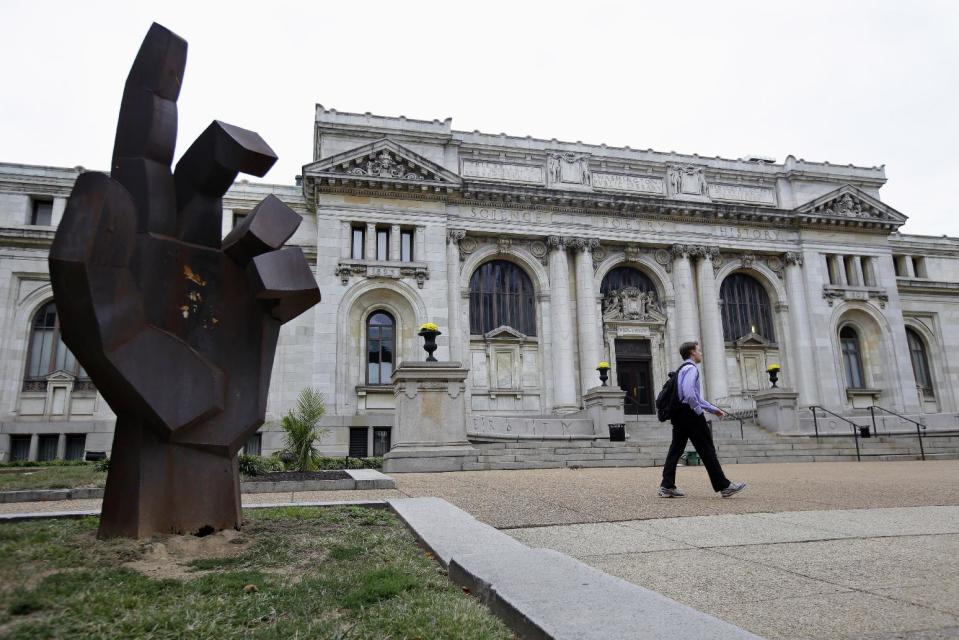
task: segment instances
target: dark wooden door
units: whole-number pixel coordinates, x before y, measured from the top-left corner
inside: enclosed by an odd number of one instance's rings
[[[624,408],[626,415],[649,414],[654,413],[654,393],[652,388],[651,361],[651,346],[649,340],[617,340],[615,345],[617,358],[617,383],[627,393]]]

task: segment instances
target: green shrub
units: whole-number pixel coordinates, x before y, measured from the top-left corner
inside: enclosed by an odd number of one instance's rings
[[[281,420],[281,425],[285,432],[285,440],[286,450],[292,458],[292,469],[299,471],[308,471],[315,468],[314,461],[319,455],[316,443],[327,430],[318,427],[319,421],[325,412],[325,405],[323,395],[311,388],[305,388],[299,394],[297,406],[286,414]]]
[[[315,468],[319,470],[367,469],[382,469],[383,463],[383,457],[377,457],[360,458],[350,457],[327,457],[319,456],[314,459]]]
[[[20,460],[14,461],[0,462],[0,467],[22,468],[37,467],[55,467],[84,466],[94,464],[83,460],[59,460],[37,461]]]
[[[282,471],[284,468],[282,462],[276,457],[266,457],[242,454],[239,457],[239,470],[241,474],[248,476],[257,476],[266,474],[275,471]]]
[[[110,457],[107,457],[94,463],[96,471],[101,472],[108,472],[110,465]]]

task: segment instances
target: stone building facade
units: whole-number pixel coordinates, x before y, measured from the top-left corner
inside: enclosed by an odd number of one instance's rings
[[[608,360],[612,382],[626,389],[625,413],[638,419],[653,412],[654,395],[678,360],[678,345],[689,339],[701,341],[707,395],[732,410],[748,409],[767,384],[767,366],[781,364],[780,385],[797,391],[801,422],[814,404],[840,415],[854,415],[874,404],[937,426],[954,425],[959,398],[959,240],[898,234],[907,217],[880,201],[885,169],[787,160],[713,158],[453,130],[449,119],[428,121],[339,112],[316,106],[313,159],[292,186],[237,183],[224,200],[224,232],[269,192],[303,214],[304,222],[293,239],[313,262],[324,301],[283,328],[271,384],[268,420],[277,420],[306,385],[319,389],[328,399],[323,448],[330,455],[383,453],[389,446],[395,404],[390,375],[402,360],[424,359],[418,325],[434,321],[442,331],[436,356],[467,366],[467,431],[478,437],[510,433],[559,435],[592,430],[583,416],[584,393],[599,384],[597,363]],[[0,164],[0,344],[4,355],[0,380],[0,456],[75,456],[82,435],[85,450],[109,450],[113,415],[67,354],[57,353],[56,320],[47,273],[46,251],[78,170]],[[278,428],[268,423],[256,447],[266,454],[282,446]]]

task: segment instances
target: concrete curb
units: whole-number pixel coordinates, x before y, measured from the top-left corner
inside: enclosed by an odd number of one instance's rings
[[[370,469],[345,470],[351,479],[333,480],[267,482],[245,481],[240,484],[242,494],[270,493],[287,493],[313,491],[395,489],[395,479],[371,468]],[[76,488],[71,489],[0,491],[0,503],[36,502],[87,499],[102,499],[104,490],[101,488]]]
[[[389,505],[449,570],[449,577],[454,582],[469,589],[522,637],[578,640],[632,638],[666,639],[683,638],[737,639],[758,638],[745,630],[679,603],[662,595],[606,574],[562,553],[545,549],[532,549],[503,533],[478,521],[469,514],[439,498],[388,499]]]

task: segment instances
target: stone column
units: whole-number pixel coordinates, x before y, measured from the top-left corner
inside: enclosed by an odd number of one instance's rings
[[[854,270],[857,280],[856,285],[861,286],[865,286],[865,281],[863,265],[861,256],[854,256],[853,259]]]
[[[365,250],[365,256],[366,260],[376,260],[376,227],[375,223],[367,223],[366,227]]]
[[[55,456],[57,460],[64,460],[66,451],[66,433],[60,433],[58,437],[58,441],[57,445],[56,456]]]
[[[577,334],[579,342],[580,371],[581,389],[584,395],[589,389],[601,385],[596,367],[601,358],[598,340],[597,311],[592,254],[592,249],[599,245],[599,240],[577,238],[572,241],[572,245],[576,250],[575,265],[576,281]]]
[[[788,252],[784,255],[786,288],[789,306],[789,319],[792,342],[790,349],[790,360],[796,369],[790,377],[795,383],[798,394],[798,401],[801,406],[808,406],[819,403],[813,358],[814,345],[812,341],[807,314],[808,312],[802,273],[803,255],[798,252]]]
[[[713,268],[713,258],[720,254],[716,247],[695,247],[695,253],[699,257],[697,265],[697,276],[699,287],[699,304],[701,315],[701,350],[704,356],[705,386],[714,402],[729,397],[725,356],[725,343]]]
[[[830,270],[835,276],[835,282],[834,284],[843,286],[847,284],[845,266],[844,262],[841,256],[835,255],[829,255],[830,266]]]
[[[28,460],[32,461],[36,461],[38,459],[38,455],[39,435],[35,433],[31,435],[31,438],[28,453]]]
[[[672,246],[674,287],[676,300],[675,309],[675,318],[670,320],[675,321],[677,326],[676,337],[676,349],[684,342],[699,339],[698,314],[696,308],[695,290],[689,258],[690,246],[678,244]]]
[[[449,337],[450,360],[461,361],[463,356],[461,350],[462,340],[460,324],[460,295],[459,280],[460,272],[459,241],[466,237],[466,231],[459,229],[450,229],[448,233],[447,252],[446,260],[447,264],[447,285]]]
[[[401,261],[400,242],[401,230],[400,225],[393,224],[390,229],[389,254],[389,260],[394,261]]]
[[[554,385],[553,390],[554,410],[558,413],[566,413],[578,410],[574,385],[573,358],[568,269],[566,250],[566,239],[558,236],[550,236],[547,241],[550,247],[549,260],[551,327],[552,340],[551,347],[551,355]]]
[[[425,248],[426,240],[426,228],[422,225],[414,227],[413,260],[418,262],[422,262],[426,261],[426,252]]]
[[[348,222],[343,222],[341,225],[341,258],[348,259],[352,257],[352,225]]]

